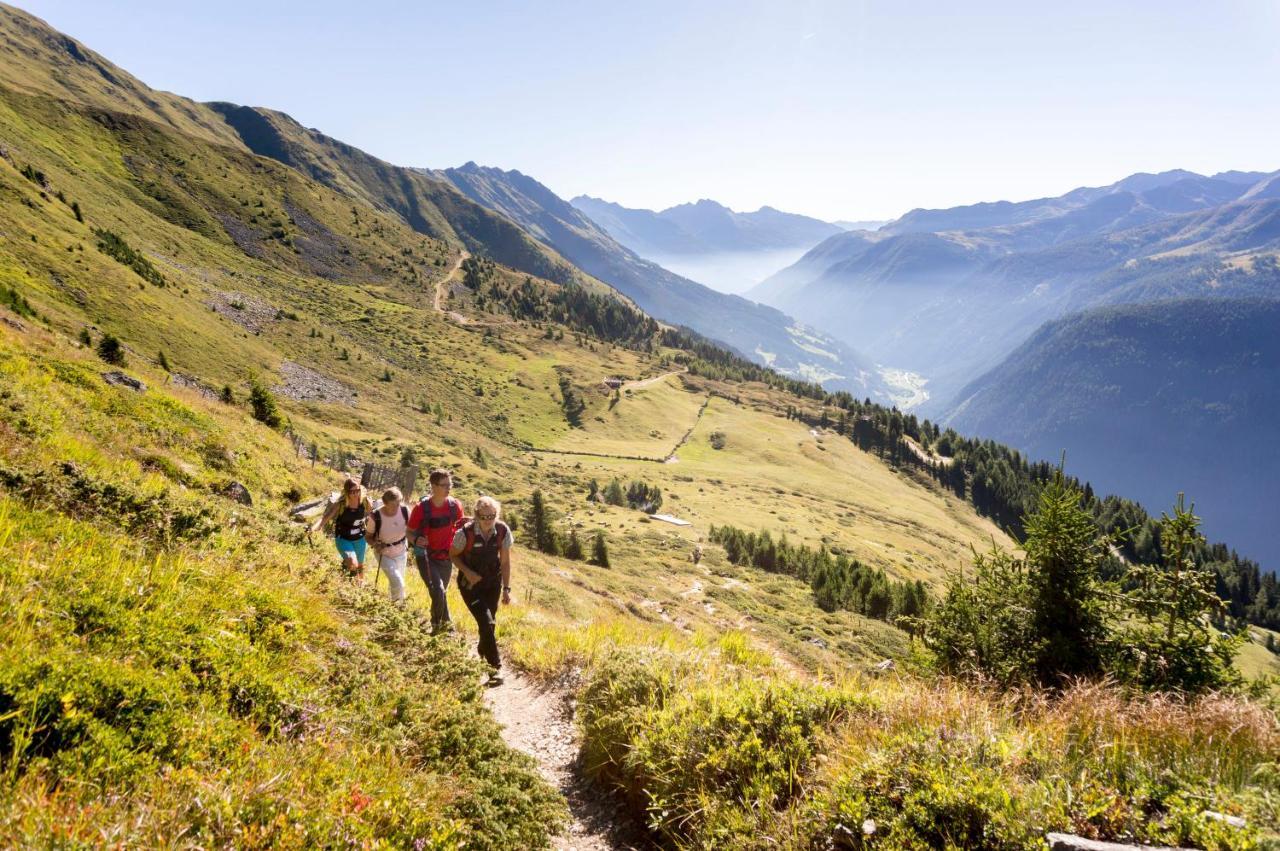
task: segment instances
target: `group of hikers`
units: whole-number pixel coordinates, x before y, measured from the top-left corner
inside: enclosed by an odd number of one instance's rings
[[[458,592],[477,623],[479,635],[478,652],[491,669],[490,684],[501,683],[501,661],[495,635],[498,606],[510,604],[512,531],[500,518],[501,505],[490,496],[480,496],[475,503],[472,517],[467,517],[460,501],[451,495],[453,475],[446,469],[434,469],[429,476],[430,492],[409,509],[399,488],[393,487],[383,492],[381,506],[375,509],[361,481],[347,477],[340,496],[311,528],[316,531],[330,525],[344,569],[351,577],[362,578],[367,550],[371,546],[377,556],[379,570],[388,577],[390,599],[402,603],[406,598],[405,575],[410,548],[418,571],[430,597],[432,632],[439,633],[453,628],[446,594],[454,568],[458,571]]]

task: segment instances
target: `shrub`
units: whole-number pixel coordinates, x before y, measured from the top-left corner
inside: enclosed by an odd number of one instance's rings
[[[597,531],[593,541],[591,563],[601,567],[608,568],[610,565],[607,544],[603,531]]]
[[[36,314],[34,309],[26,298],[17,290],[0,284],[0,305],[7,307],[20,316],[34,318]]]
[[[285,418],[279,409],[274,396],[257,378],[250,381],[250,391],[249,398],[253,417],[273,429],[278,429],[284,426]]]
[[[119,339],[113,335],[108,333],[101,338],[97,346],[97,354],[106,363],[117,366],[125,366],[127,361],[123,345]]]
[[[712,448],[716,450],[723,450],[727,444],[727,436],[724,432],[716,430],[710,433],[708,439]]]
[[[97,246],[100,251],[133,270],[146,281],[163,288],[167,284],[164,276],[159,272],[145,255],[135,250],[120,236],[109,230],[95,228],[93,232],[98,238]]]

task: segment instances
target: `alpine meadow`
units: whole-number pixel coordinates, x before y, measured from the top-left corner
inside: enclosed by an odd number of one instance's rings
[[[268,107],[197,101],[157,89],[27,11],[0,4],[0,810],[3,848],[808,849],[1280,849],[1280,590],[1274,570],[1277,326],[1278,173],[1143,182],[1018,205],[914,211],[876,230],[762,207],[748,214],[708,200],[651,211],[576,192],[572,203],[518,170],[393,164]],[[435,521],[445,493],[465,516]],[[1011,294],[1025,284],[1051,294],[1036,303]],[[1098,204],[1124,206],[1095,228]],[[465,109],[448,133],[468,140]]]

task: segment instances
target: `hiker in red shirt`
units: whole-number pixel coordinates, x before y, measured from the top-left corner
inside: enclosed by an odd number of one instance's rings
[[[452,628],[446,593],[453,572],[449,552],[456,532],[465,522],[464,511],[460,501],[450,495],[452,484],[451,472],[443,469],[434,469],[429,476],[430,492],[415,505],[410,515],[408,525],[413,537],[415,564],[431,598],[431,617],[433,633]]]

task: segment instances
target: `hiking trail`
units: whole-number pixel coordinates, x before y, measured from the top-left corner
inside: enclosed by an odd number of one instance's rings
[[[635,851],[651,847],[640,828],[619,802],[593,785],[583,773],[578,762],[578,736],[572,720],[572,704],[566,692],[535,683],[507,668],[504,684],[486,689],[485,702],[502,728],[502,736],[508,745],[533,757],[537,761],[541,775],[564,796],[571,814],[565,829],[551,841],[557,851]]]
[[[444,287],[458,276],[464,263],[470,256],[469,252],[462,250],[458,259],[449,273],[435,284],[433,303],[435,312],[445,314],[442,304]],[[447,316],[460,324],[469,324],[469,320],[459,312],[448,311]]]

